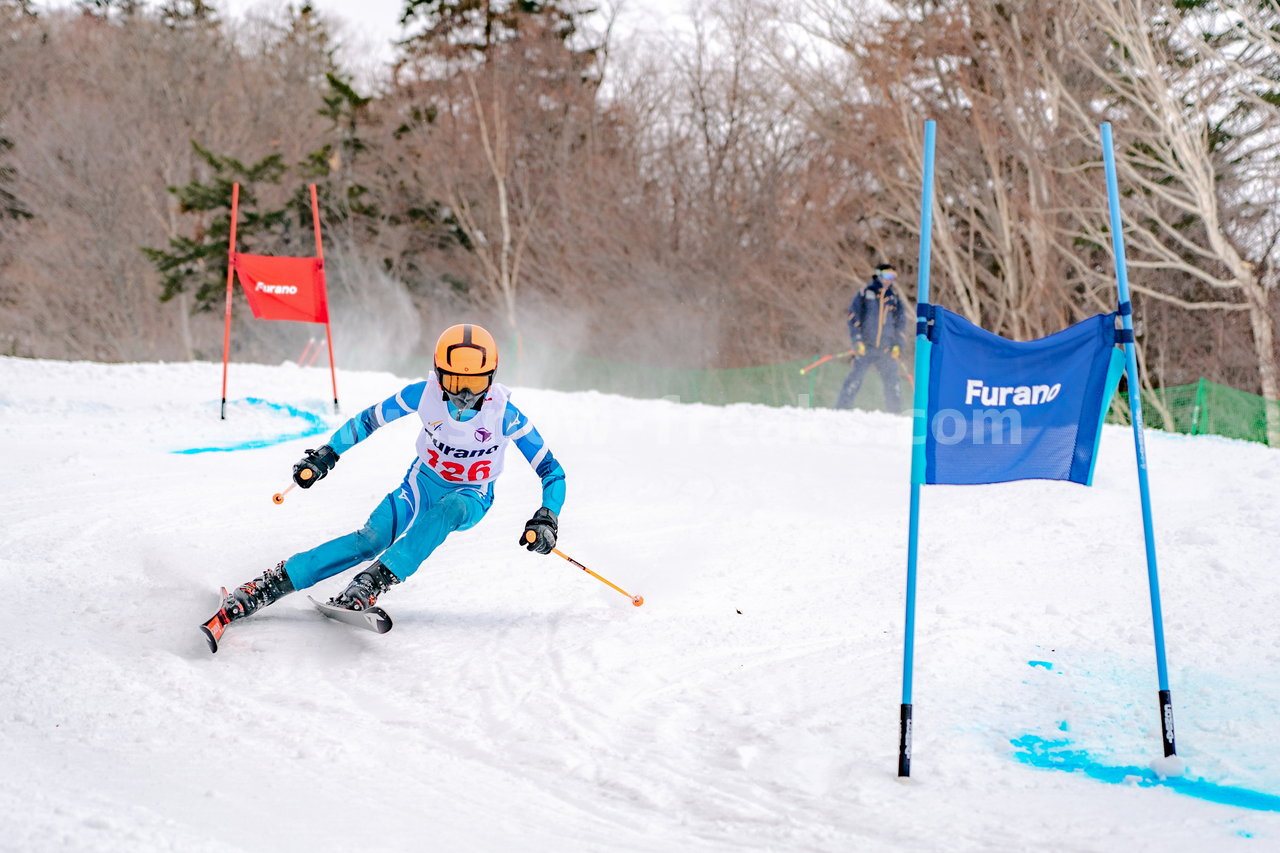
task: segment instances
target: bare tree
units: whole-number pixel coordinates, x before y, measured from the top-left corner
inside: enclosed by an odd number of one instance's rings
[[[841,0],[812,0],[775,19],[779,38],[765,45],[781,77],[805,100],[807,119],[863,177],[873,204],[860,223],[862,243],[912,255],[919,232],[919,203],[923,173],[921,134],[925,118],[938,124],[933,243],[937,298],[972,320],[1004,335],[1026,338],[1047,334],[1108,303],[1082,281],[1076,249],[1062,244],[1063,199],[1077,189],[1049,164],[1074,164],[1084,155],[1077,139],[1063,137],[1058,126],[1061,110],[1046,94],[1040,69],[1064,64],[1063,45],[1072,38],[1056,8],[1029,2],[893,2],[872,21],[864,4]]]
[[[761,55],[751,35],[763,25],[760,11],[749,4],[723,6],[710,16],[697,17],[689,43],[672,44],[666,52],[673,60],[642,69],[648,87],[636,84],[631,92],[654,92],[659,102],[639,125],[642,174],[651,209],[666,233],[664,251],[655,258],[676,288],[662,299],[672,305],[672,325],[687,319],[697,330],[685,339],[703,343],[702,351],[671,347],[695,363],[736,366],[801,357],[837,344],[845,336],[841,318],[850,294],[849,267],[842,255],[850,219],[858,216],[866,196],[841,159],[799,116],[801,95],[778,79],[778,73]],[[863,259],[852,266],[860,279],[874,262]]]
[[[199,176],[203,167],[190,146],[193,138],[216,150],[253,158],[276,152],[288,160],[302,159],[324,130],[313,75],[315,66],[270,27],[225,33],[195,4],[190,18],[175,4],[167,24],[145,12],[105,16],[53,13],[26,24],[0,54],[0,102],[13,172],[11,192],[32,217],[2,228],[0,240],[6,251],[5,297],[0,309],[18,340],[10,347],[23,354],[112,360],[207,357],[221,349],[216,320],[210,314],[193,318],[184,298],[161,304],[158,278],[139,247],[160,245],[176,234],[198,237],[205,223],[180,217],[168,188]]]
[[[531,5],[496,3],[473,7],[431,1],[408,10],[426,21],[428,28],[408,44],[409,54],[397,68],[387,101],[400,123],[391,133],[377,183],[386,189],[387,206],[420,227],[399,230],[412,261],[404,270],[420,292],[459,292],[472,309],[490,313],[520,341],[522,330],[522,295],[530,289],[529,273],[541,265],[534,258],[543,217],[555,216],[555,184],[572,171],[597,109],[599,47],[576,42],[577,15],[572,2]]]
[[[1275,398],[1276,159],[1277,17],[1275,2],[1194,4],[1193,12],[1179,13],[1174,3],[1094,0],[1073,11],[1031,2],[992,4],[968,0],[892,2],[874,12],[851,0],[810,0],[786,6],[755,39],[782,79],[802,96],[807,121],[865,176],[881,213],[861,220],[858,236],[874,245],[904,244],[903,236],[916,237],[921,177],[920,128],[926,117],[939,122],[934,245],[938,298],[984,326],[1013,337],[1041,335],[1115,302],[1098,149],[1098,122],[1117,121],[1133,257],[1138,297],[1163,299],[1169,308],[1248,317],[1263,394]],[[1142,318],[1144,382],[1225,369],[1236,348],[1212,344],[1231,323],[1200,320],[1153,307]]]
[[[479,204],[463,186],[456,184],[450,188],[449,202],[461,225],[473,242],[475,255],[483,269],[483,279],[500,305],[509,329],[518,334],[517,291],[521,278],[521,267],[542,206],[542,188],[531,185],[528,172],[517,173],[508,101],[508,82],[493,74],[488,75],[485,95],[481,95],[474,73],[466,73],[466,81],[471,97],[469,106],[473,109],[476,138],[482,150],[493,193],[493,204],[489,220],[495,225],[493,238],[482,228]]]
[[[1243,312],[1248,316],[1261,392],[1266,401],[1280,400],[1280,370],[1275,329],[1276,293],[1280,278],[1280,186],[1275,178],[1280,151],[1280,102],[1280,4],[1272,0],[1215,3],[1185,12],[1164,0],[1082,0],[1071,15],[1078,32],[1095,34],[1074,44],[1075,59],[1107,87],[1105,115],[1115,118],[1120,149],[1117,167],[1124,194],[1132,267],[1145,273],[1134,285],[1135,292],[1196,312]],[[1097,103],[1081,99],[1069,82],[1057,78],[1054,91],[1080,133],[1097,122]],[[1080,211],[1076,233],[1086,239],[1105,243],[1105,221],[1094,211]],[[1280,412],[1273,401],[1266,407],[1269,443],[1280,447]],[[1105,40],[1106,53],[1096,50],[1097,39]]]

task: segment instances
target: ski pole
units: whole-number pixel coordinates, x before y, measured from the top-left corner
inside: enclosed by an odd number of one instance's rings
[[[297,486],[297,483],[292,483],[282,491],[274,494],[272,498],[273,502],[278,505],[283,503],[286,494]],[[314,475],[310,468],[303,468],[298,475],[302,480],[309,480]]]
[[[553,548],[552,552],[627,597],[631,599],[632,604],[637,607],[643,606],[644,601],[643,597],[639,595],[632,595],[595,572],[570,557],[558,549]],[[537,537],[533,530],[525,531],[525,541],[531,543],[535,541]]]
[[[852,348],[844,352],[826,355],[799,371],[801,375],[832,359],[848,355],[852,355],[854,351]]]

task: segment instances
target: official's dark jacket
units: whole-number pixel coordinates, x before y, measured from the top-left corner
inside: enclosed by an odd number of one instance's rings
[[[867,348],[887,352],[895,346],[905,346],[906,310],[894,287],[875,276],[870,283],[856,294],[849,307],[848,322],[850,337],[855,346],[860,342],[865,344]]]

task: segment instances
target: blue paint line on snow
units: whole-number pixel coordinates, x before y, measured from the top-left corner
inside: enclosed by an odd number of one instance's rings
[[[1157,778],[1151,769],[1132,766],[1109,766],[1094,760],[1086,751],[1071,748],[1071,742],[1065,739],[1047,740],[1031,734],[1010,741],[1015,749],[1015,756],[1019,761],[1038,768],[1078,772],[1096,780],[1111,784],[1129,784],[1141,787],[1156,787],[1167,788],[1175,792],[1220,804],[1259,811],[1280,812],[1280,796],[1273,795],[1247,789],[1215,784],[1202,778],[1192,779],[1181,777]]]
[[[250,440],[231,445],[176,450],[171,452],[185,455],[215,452],[230,452],[262,448],[327,432],[328,428],[320,416],[285,404],[276,403],[256,398],[245,398],[242,402],[256,406],[262,406],[284,412],[291,417],[300,419],[309,424],[307,428],[299,432],[281,435],[270,438]]]
[[[1027,663],[1032,667],[1041,667],[1047,670],[1052,670],[1053,664],[1047,661],[1031,660]]]

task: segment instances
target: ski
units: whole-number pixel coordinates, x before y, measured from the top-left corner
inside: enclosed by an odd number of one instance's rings
[[[373,631],[380,634],[388,632],[392,627],[392,621],[388,614],[379,607],[371,607],[361,611],[355,611],[320,602],[308,595],[308,598],[322,614],[334,620]]]
[[[220,607],[218,611],[204,624],[199,627],[209,647],[211,652],[216,654],[219,642],[227,626],[231,621],[224,608]],[[221,591],[221,601],[225,601],[228,596],[227,588],[223,587]]]
[[[392,627],[392,621],[389,615],[379,607],[372,607],[362,611],[353,611],[320,602],[312,597],[307,597],[323,615],[335,620],[376,632],[380,634],[388,632]],[[231,619],[224,608],[220,607],[214,615],[199,627],[211,653],[217,653],[220,641]],[[229,593],[224,586],[221,591],[221,600],[225,601]]]

